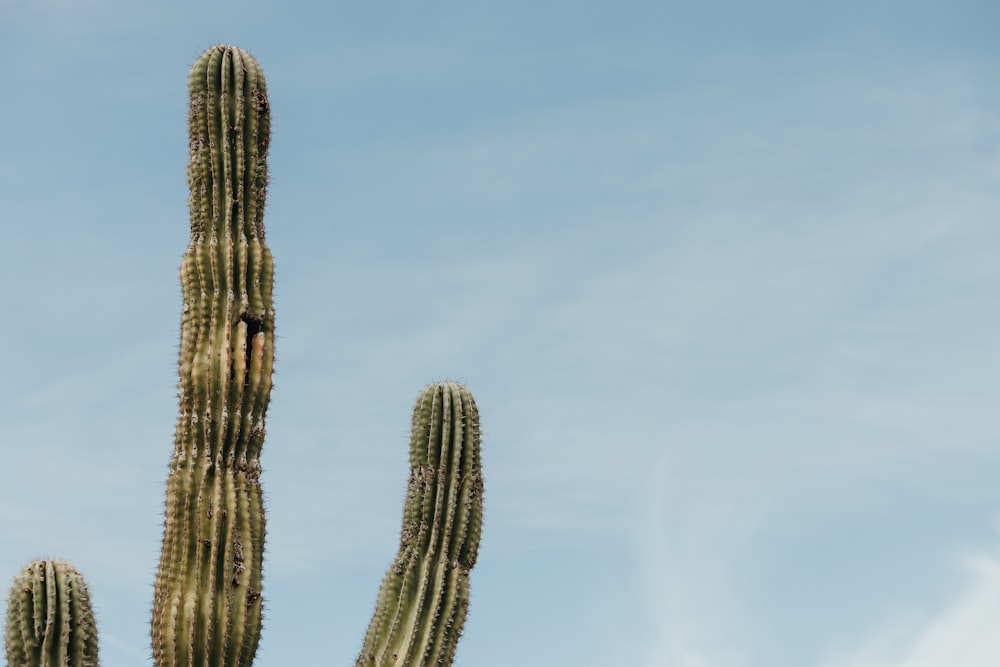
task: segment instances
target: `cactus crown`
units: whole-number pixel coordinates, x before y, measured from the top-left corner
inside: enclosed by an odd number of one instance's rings
[[[11,587],[8,601],[6,635],[7,667],[98,667],[98,637],[88,588],[81,574],[68,563],[58,560],[38,560],[27,565],[16,576]]]

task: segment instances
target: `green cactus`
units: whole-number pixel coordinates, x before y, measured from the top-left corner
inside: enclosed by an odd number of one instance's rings
[[[432,384],[421,393],[414,408],[410,451],[411,470],[403,516],[399,553],[381,585],[376,609],[355,667],[395,666],[408,667],[451,665],[466,614],[469,595],[469,574],[477,558],[482,521],[483,481],[480,464],[480,439],[478,410],[471,394],[461,385],[453,383]]]
[[[67,563],[59,560],[37,560],[25,566],[14,579],[8,599],[6,634],[6,651],[8,667],[95,667],[99,666],[97,629],[86,583],[80,573]]]
[[[167,485],[163,545],[155,584],[151,626],[153,658],[156,667],[251,667],[260,639],[262,606],[261,589],[265,522],[260,481],[260,457],[274,361],[273,265],[263,228],[270,118],[264,77],[255,59],[236,47],[211,47],[193,64],[190,77],[190,242],[180,268],[183,297],[179,370],[179,414]],[[482,486],[478,409],[468,389],[454,382],[429,385],[419,396],[414,410],[410,455],[411,468],[398,556],[385,577],[356,667],[450,667],[467,612],[470,572],[476,561],[482,522]],[[74,569],[58,561],[33,562],[15,581],[8,617],[7,644],[9,666],[97,666],[96,630],[85,585]]]
[[[257,62],[244,51],[219,45],[208,50],[195,63],[190,74],[189,167],[191,240],[180,267],[183,296],[179,373],[179,416],[167,487],[163,547],[155,585],[151,632],[156,667],[208,666],[249,667],[256,652],[261,628],[261,583],[265,525],[260,482],[260,456],[274,360],[273,262],[264,238],[263,216],[267,178],[266,156],[269,142],[269,111],[264,78]]]

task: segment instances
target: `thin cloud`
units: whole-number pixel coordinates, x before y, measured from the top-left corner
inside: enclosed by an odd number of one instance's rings
[[[995,553],[979,552],[964,560],[970,581],[945,607],[921,620],[915,619],[913,614],[900,613],[897,617],[889,620],[850,655],[832,657],[824,664],[830,667],[972,667],[994,667],[1000,654],[1000,633],[996,632],[1000,624],[1000,560]]]

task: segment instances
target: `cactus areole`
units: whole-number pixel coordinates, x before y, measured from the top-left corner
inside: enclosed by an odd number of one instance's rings
[[[216,46],[203,53],[191,69],[189,127],[190,241],[180,270],[183,295],[179,373],[179,414],[167,485],[163,546],[155,585],[151,627],[154,662],[157,667],[250,667],[260,638],[262,604],[261,589],[265,523],[260,482],[260,457],[274,361],[273,265],[263,228],[269,134],[269,110],[264,78],[258,63],[247,53],[234,47]]]

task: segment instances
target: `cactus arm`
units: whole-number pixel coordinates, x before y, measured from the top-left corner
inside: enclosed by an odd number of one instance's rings
[[[266,191],[269,111],[263,75],[255,59],[235,47],[215,46],[204,53],[192,67],[190,79],[190,163],[189,168],[191,240],[180,267],[183,298],[178,392],[180,407],[167,487],[163,547],[155,585],[151,632],[156,667],[250,667],[256,651],[261,629],[261,574],[265,528],[260,482],[260,457],[274,358],[273,262],[264,238],[263,215]]]
[[[453,382],[430,385],[420,395],[414,408],[410,455],[411,472],[404,509],[399,552],[380,589],[376,607],[356,667],[413,667],[451,664],[466,615],[469,593],[469,575],[477,556],[482,520],[483,485],[480,462],[480,442],[478,410],[468,389]]]
[[[8,667],[99,667],[97,630],[87,585],[81,574],[66,562],[55,560],[38,560],[24,567],[14,579],[8,601],[6,633],[6,651]]]

